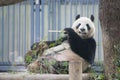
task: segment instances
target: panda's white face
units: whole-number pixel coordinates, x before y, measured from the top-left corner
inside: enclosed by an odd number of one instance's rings
[[[81,38],[86,39],[92,37],[93,37],[93,36],[95,32],[95,28],[93,22],[91,21],[92,20],[86,17],[81,17],[75,21],[72,26],[73,29]]]

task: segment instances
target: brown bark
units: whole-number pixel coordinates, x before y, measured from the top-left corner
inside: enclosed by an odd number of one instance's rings
[[[99,13],[101,14],[99,14],[101,25],[103,38],[103,42],[104,58],[105,74],[108,79],[109,80],[110,80],[110,76],[114,74],[116,72],[115,68],[115,64],[114,66],[113,61],[115,57],[114,45],[118,45],[116,44],[120,43],[120,0],[100,0],[100,4]]]
[[[14,4],[25,0],[0,0],[0,6],[4,6]]]

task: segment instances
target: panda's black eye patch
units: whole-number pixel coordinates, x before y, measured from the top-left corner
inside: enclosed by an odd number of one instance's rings
[[[79,23],[76,27],[77,30],[81,24]]]
[[[90,30],[91,29],[89,24],[86,24],[88,30]]]

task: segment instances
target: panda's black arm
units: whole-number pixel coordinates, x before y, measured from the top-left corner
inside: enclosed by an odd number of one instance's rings
[[[79,41],[80,39],[81,43],[80,41],[81,44],[84,40],[71,28],[65,28],[64,30],[66,35],[67,34],[68,34],[67,38],[68,40],[73,42],[74,41],[80,42]]]
[[[87,41],[85,41],[78,35],[77,34],[72,28],[66,28],[64,29],[66,33],[67,35],[68,33],[68,41],[72,50],[77,54],[81,56],[84,56],[82,52],[83,52],[83,50],[86,46],[87,45],[86,42]]]

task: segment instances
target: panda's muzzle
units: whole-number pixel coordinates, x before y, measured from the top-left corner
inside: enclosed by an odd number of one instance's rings
[[[79,30],[83,31],[81,32],[84,32],[86,30],[83,28]]]
[[[87,34],[87,33],[83,31],[79,31],[80,34],[85,34],[83,35]]]

